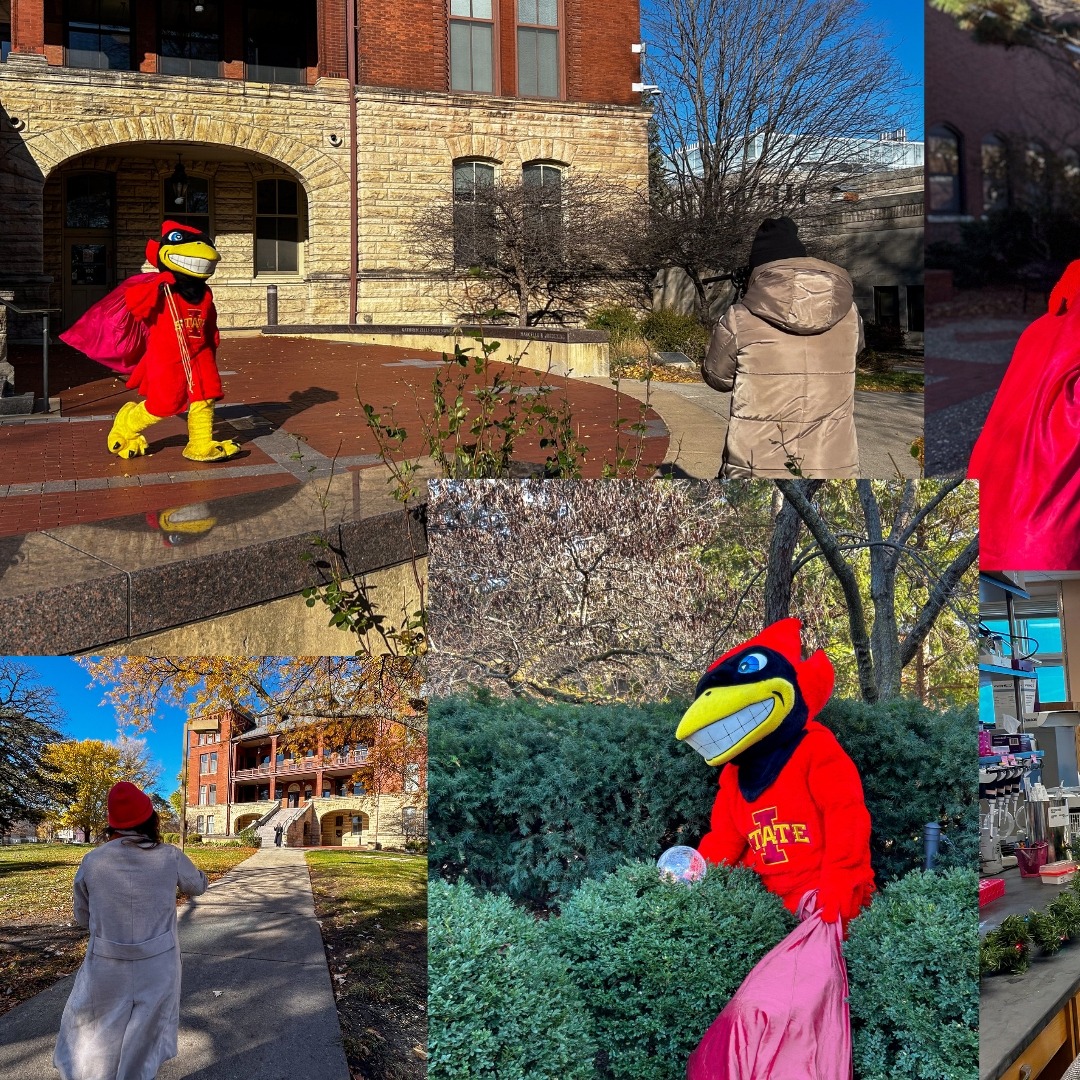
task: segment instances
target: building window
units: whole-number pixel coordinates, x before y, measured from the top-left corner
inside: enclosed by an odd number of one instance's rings
[[[1007,170],[1007,149],[1005,143],[992,133],[984,138],[981,145],[981,160],[983,196],[983,212],[987,213],[1006,208],[1008,201]]]
[[[300,224],[298,183],[287,179],[258,180],[256,187],[256,273],[298,273],[299,267]]]
[[[304,796],[305,802],[310,801],[313,795],[313,790],[311,786],[305,786],[304,791]]]
[[[495,210],[489,195],[495,181],[495,169],[493,165],[477,161],[463,161],[454,163],[453,179],[454,201],[454,264],[459,267],[481,266],[493,262],[495,255]]]
[[[207,786],[208,794],[208,805],[216,805],[216,785],[212,784]]]
[[[1026,146],[1024,156],[1024,192],[1029,205],[1041,206],[1051,201],[1051,179],[1048,165],[1049,155],[1046,147],[1040,141],[1032,140]]]
[[[329,783],[325,783],[322,790],[322,798],[330,798],[332,794],[332,791]]]
[[[208,78],[218,78],[223,57],[222,6],[214,0],[205,0],[197,5],[187,0],[161,0],[159,12],[159,28],[158,65],[160,73]]]
[[[200,815],[196,819],[196,831],[201,834],[204,828],[204,816]]]
[[[207,805],[208,801],[208,787],[205,785],[200,786],[199,805]]]
[[[210,212],[210,182],[207,178],[188,176],[186,193],[179,198],[174,191],[169,176],[163,180],[163,218],[196,228],[208,235],[212,234]]]
[[[361,781],[356,781],[353,785],[353,795],[357,797],[362,796],[366,794],[366,789],[365,784]]]
[[[216,752],[209,754],[209,770],[212,774],[217,772],[217,760],[218,756]]]
[[[408,806],[402,808],[402,833],[408,838],[412,838],[419,834],[419,818],[417,808]]]
[[[405,793],[414,793],[419,791],[420,783],[420,767],[419,763],[406,764],[404,779],[404,784],[403,789]]]
[[[899,300],[899,287],[894,286],[874,287],[875,322],[880,326],[899,327],[900,323]]]
[[[924,330],[924,286],[907,286],[908,331],[923,333]]]
[[[129,0],[70,0],[66,6],[66,64],[72,67],[129,71],[132,67],[131,38],[131,13]]]
[[[348,792],[348,786],[346,782],[343,781],[339,783],[339,790],[338,792],[339,796],[343,797],[347,796]]]
[[[360,815],[351,815],[351,834],[355,836],[361,835],[362,830],[361,817]]]
[[[450,57],[450,89],[455,90],[492,93],[494,89],[494,42],[495,36],[493,0],[451,0],[449,31]]]
[[[209,755],[205,754],[200,755],[200,774],[205,774],[209,772],[208,763],[208,759]]]
[[[554,98],[561,97],[559,54],[558,0],[517,0],[517,38],[518,92],[520,96]]]
[[[531,197],[527,205],[535,217],[534,226],[540,235],[542,250],[561,245],[563,220],[562,199],[562,171],[556,164],[527,164],[523,169],[523,183]]]
[[[207,835],[213,835],[215,828],[215,820],[213,816],[208,816],[206,820],[206,827],[205,831]]]
[[[252,2],[248,0],[246,7],[246,76],[249,81],[267,83],[302,84],[306,81],[305,53],[309,29],[308,24],[315,8],[314,4],[297,3],[285,5],[272,2]]]
[[[928,212],[940,214],[958,214],[962,212],[963,204],[961,177],[961,140],[957,133],[945,126],[935,126],[928,131],[926,152],[928,195]]]

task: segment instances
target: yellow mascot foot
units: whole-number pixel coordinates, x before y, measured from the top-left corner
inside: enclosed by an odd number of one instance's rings
[[[118,412],[108,436],[107,444],[110,452],[124,459],[146,455],[149,451],[147,440],[139,432],[160,419],[147,411],[143,402],[126,402]]]
[[[213,436],[213,401],[198,401],[191,403],[188,412],[188,421],[189,441],[183,452],[184,457],[192,461],[211,462],[225,460],[234,456],[240,452],[240,445],[230,440],[214,441]]]

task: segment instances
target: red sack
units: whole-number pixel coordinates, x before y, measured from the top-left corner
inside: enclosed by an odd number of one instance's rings
[[[704,1036],[687,1063],[688,1080],[851,1080],[852,1070],[848,984],[841,946],[842,922],[825,923],[817,909],[816,893],[807,893],[799,905],[800,925],[758,962]]]
[[[126,294],[132,286],[151,279],[160,282],[162,274],[155,272],[131,276],[95,304],[68,329],[59,335],[61,340],[112,370],[128,374],[135,368],[145,348],[147,333],[146,325],[133,315],[128,306]]]

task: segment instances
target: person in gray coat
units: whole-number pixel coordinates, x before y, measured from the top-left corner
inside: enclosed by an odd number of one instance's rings
[[[53,1063],[64,1080],[153,1080],[161,1064],[177,1055],[181,966],[176,917],[176,890],[193,897],[205,892],[209,880],[178,847],[161,842],[158,818],[149,798],[133,784],[122,782],[113,786],[108,795],[108,841],[85,855],[75,876],[73,901],[75,921],[90,931],[89,944],[63,1013]]]

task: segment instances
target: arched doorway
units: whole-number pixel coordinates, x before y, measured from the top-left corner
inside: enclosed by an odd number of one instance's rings
[[[357,847],[362,845],[369,828],[368,816],[356,809],[345,807],[329,811],[323,815],[320,821],[320,831],[321,841],[324,846],[346,846]]]
[[[63,178],[63,219],[61,248],[62,296],[65,317],[70,323],[116,286],[115,243],[116,214],[114,173],[99,171],[79,171],[66,174]]]
[[[287,793],[287,807],[295,807],[299,806],[299,797],[300,789],[298,784],[293,783],[288,786]]]
[[[238,834],[259,820],[260,814],[244,814],[237,817],[234,824],[234,833]]]

